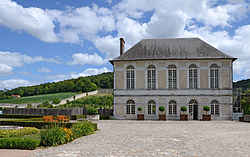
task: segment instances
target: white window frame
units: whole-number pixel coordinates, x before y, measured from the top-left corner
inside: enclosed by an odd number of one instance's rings
[[[177,69],[175,65],[173,64],[172,64],[168,66],[168,88],[171,89],[177,89]]]
[[[177,115],[177,105],[176,101],[172,100],[170,101],[169,102],[169,115]]]
[[[219,115],[220,113],[219,104],[217,100],[213,100],[211,103],[211,115]]]
[[[156,105],[155,101],[151,100],[148,102],[148,115],[156,115]]]
[[[198,88],[198,73],[197,66],[195,64],[191,64],[189,67],[189,88],[196,89],[194,88]]]
[[[149,65],[147,69],[147,84],[148,82],[147,87],[149,89],[156,89],[156,69],[154,65]]]
[[[126,114],[135,114],[135,102],[132,100],[128,100],[126,104]]]
[[[127,89],[135,89],[135,71],[133,66],[131,65],[129,65],[126,70],[126,79]]]
[[[219,66],[216,64],[212,64],[210,67],[210,88],[214,89],[219,88]]]

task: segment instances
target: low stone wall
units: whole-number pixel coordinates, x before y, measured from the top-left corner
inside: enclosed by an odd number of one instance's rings
[[[97,89],[98,93],[113,93],[113,89],[98,89],[98,91]]]
[[[240,117],[243,117],[243,114],[241,113],[232,113],[232,120],[239,120]]]
[[[82,115],[83,113],[83,109],[81,108],[64,109],[36,109],[20,108],[4,108],[3,110],[3,114],[11,114],[28,115],[65,115],[69,116],[74,115]]]
[[[64,109],[37,109],[19,108],[4,108],[2,112],[2,114],[11,114],[28,115],[65,115],[69,116],[74,115],[87,115],[87,109],[80,108]],[[98,111],[99,115],[108,115],[113,116],[113,110],[107,109],[99,109]]]
[[[248,122],[250,122],[250,115],[244,115],[243,117],[243,121]]]
[[[98,93],[98,90],[95,90],[95,91],[83,93],[75,95],[75,100],[86,96],[89,95],[93,95]],[[68,101],[73,101],[74,100],[74,96],[72,96],[72,97],[64,99],[62,99],[60,103],[54,106],[63,105],[61,104],[66,104],[68,99]]]

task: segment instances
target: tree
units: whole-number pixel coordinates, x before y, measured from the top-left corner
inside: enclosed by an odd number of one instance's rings
[[[250,99],[242,99],[241,102],[243,113],[245,115],[250,115]]]
[[[58,98],[54,98],[56,99],[53,99],[52,103],[54,104],[58,104],[62,101]]]

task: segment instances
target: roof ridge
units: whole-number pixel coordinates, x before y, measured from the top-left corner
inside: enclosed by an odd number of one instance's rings
[[[211,45],[197,37],[190,37],[188,38],[177,38],[155,39],[143,39],[137,43],[124,53],[121,55],[111,60],[111,64],[113,61],[132,60],[143,60],[170,59],[174,58],[175,59],[184,59],[182,58],[191,59],[229,59],[236,60],[232,56],[228,55],[217,49]]]

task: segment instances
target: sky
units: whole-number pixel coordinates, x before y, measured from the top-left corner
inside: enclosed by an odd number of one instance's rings
[[[147,38],[174,38],[197,37],[205,41],[223,52],[239,59],[234,62],[234,81],[250,78],[250,0],[120,0],[36,0],[0,0],[0,90],[5,88],[9,89],[21,86],[26,86],[97,74],[105,72],[113,71],[112,66],[109,62],[109,59],[119,56],[119,38],[123,37],[125,41],[125,50],[127,50],[132,46],[141,40]]]

